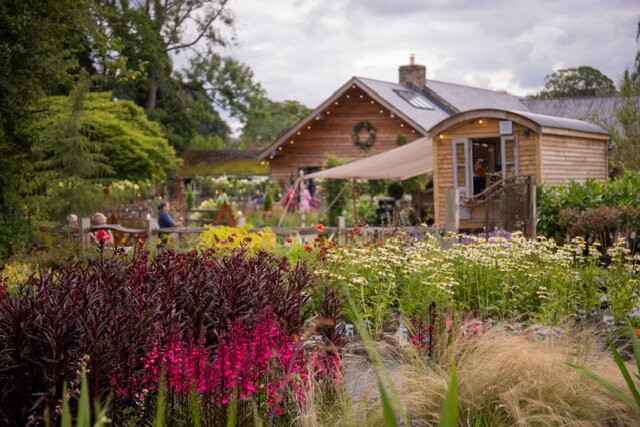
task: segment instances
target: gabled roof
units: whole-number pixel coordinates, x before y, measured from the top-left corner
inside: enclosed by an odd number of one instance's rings
[[[449,116],[451,111],[445,108],[436,100],[408,85],[396,84],[367,78],[353,77],[337,90],[325,101],[291,128],[279,137],[271,144],[261,151],[259,158],[263,159],[268,156],[281,145],[310,123],[336,100],[355,84],[375,101],[382,105],[392,113],[404,120],[422,134],[426,136],[428,127]],[[414,107],[398,95],[394,90],[413,91],[427,98],[433,106],[433,110],[426,110]]]
[[[360,77],[355,77],[359,82],[376,93],[390,104],[394,113],[400,114],[413,120],[426,130],[432,126],[455,112],[445,105],[438,99],[427,92],[422,92],[413,86]],[[424,96],[433,108],[433,110],[417,108],[413,106],[400,96],[398,95],[397,91],[411,91]]]

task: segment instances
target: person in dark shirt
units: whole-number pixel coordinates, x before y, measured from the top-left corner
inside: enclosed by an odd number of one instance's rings
[[[170,208],[170,204],[167,202],[162,202],[158,207],[158,224],[159,228],[164,228],[179,227],[181,222],[175,222],[169,213]],[[170,236],[166,233],[159,233],[160,245],[167,245]]]
[[[180,224],[175,222],[169,213],[170,208],[170,204],[167,202],[163,202],[159,205],[158,210],[159,214],[158,215],[158,226],[161,228],[167,228],[179,226]]]

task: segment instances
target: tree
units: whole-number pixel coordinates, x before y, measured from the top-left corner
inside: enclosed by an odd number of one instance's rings
[[[68,85],[72,77],[70,71],[76,67],[77,61],[75,50],[86,31],[87,23],[88,0],[2,0],[0,7],[0,258],[18,249],[25,250],[30,232],[29,223],[30,208],[25,199],[27,184],[31,176],[30,151],[33,139],[29,131],[30,123],[38,112],[34,105],[50,86]]]
[[[186,49],[197,50],[206,44],[208,53],[215,46],[224,46],[234,38],[224,31],[231,30],[233,19],[227,0],[141,0],[133,2],[128,1],[98,0],[100,6],[98,10],[104,24],[108,25],[114,36],[122,41],[122,55],[126,57],[127,61],[137,63],[132,68],[144,70],[145,77],[143,85],[146,90],[144,105],[147,110],[155,108],[159,88],[163,81],[171,75],[171,61],[170,54]]]
[[[575,68],[560,69],[545,77],[545,88],[535,96],[543,98],[564,97],[597,96],[606,96],[616,94],[616,89],[612,80],[595,68],[588,66],[582,66]]]
[[[37,123],[38,133],[43,136],[41,144],[37,146],[47,170],[51,171],[51,167],[56,165],[57,177],[74,176],[89,179],[100,177],[114,179],[143,180],[167,176],[166,172],[174,170],[177,162],[174,149],[170,146],[159,124],[148,119],[143,109],[130,100],[113,100],[110,92],[80,93],[80,86],[69,97],[59,96],[46,98],[41,103],[47,111]],[[95,162],[108,163],[108,168],[102,167]]]
[[[273,141],[284,132],[290,128],[301,119],[310,113],[310,109],[297,101],[289,100],[278,102],[263,97],[255,99],[249,110],[243,127],[241,139],[243,145],[250,147],[263,147],[268,143]]]
[[[56,115],[44,123],[41,142],[35,146],[35,151],[40,154],[36,163],[37,174],[34,183],[44,188],[41,194],[45,196],[55,194],[55,207],[61,209],[61,212],[80,212],[92,205],[90,200],[95,199],[91,186],[96,179],[113,173],[112,167],[107,163],[109,159],[105,154],[104,149],[94,136],[95,127],[88,119],[85,109],[85,98],[91,84],[85,73],[69,96],[64,98],[64,103]],[[42,206],[50,208],[53,204],[45,202]]]
[[[97,0],[94,16],[101,37],[92,37],[96,41],[89,56],[93,59],[92,67],[101,79],[95,79],[98,90],[110,90],[119,98],[131,99],[145,108],[150,118],[162,123],[170,143],[180,152],[189,148],[196,135],[220,137],[227,140],[231,131],[217,110],[225,110],[243,121],[253,96],[262,96],[262,90],[248,67],[232,58],[219,55],[215,49],[233,42],[232,26],[234,21],[227,0],[149,0],[129,1]],[[172,54],[182,50],[190,50],[191,59],[184,70],[174,70]]]
[[[621,103],[614,111],[617,122],[617,125],[609,124],[608,128],[611,133],[612,141],[611,159],[613,164],[619,168],[633,170],[640,170],[640,48],[635,56],[635,69],[631,70],[625,70],[622,81],[620,85]],[[639,21],[636,42],[640,42],[640,23]]]

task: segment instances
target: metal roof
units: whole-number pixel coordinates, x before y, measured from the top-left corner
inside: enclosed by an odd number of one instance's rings
[[[605,129],[595,124],[582,120],[535,113],[524,111],[518,111],[512,110],[511,112],[518,114],[527,118],[541,126],[546,127],[563,129],[602,134],[609,135],[609,132]]]
[[[527,107],[521,103],[521,98],[503,91],[497,91],[472,87],[459,84],[450,83],[429,79],[425,82],[427,91],[432,91],[460,112],[482,108],[492,108],[510,110],[527,110]]]
[[[436,99],[431,98],[428,93],[424,93],[408,85],[401,84],[382,81],[368,78],[356,77],[362,84],[376,93],[388,103],[398,112],[418,123],[425,129],[429,128],[450,115],[451,112],[446,110],[438,103]],[[397,93],[398,89],[400,91],[412,91],[425,97],[429,103],[433,108],[433,110],[418,108],[414,107]]]

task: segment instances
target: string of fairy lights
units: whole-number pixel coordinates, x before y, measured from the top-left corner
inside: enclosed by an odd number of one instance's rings
[[[309,124],[309,120],[296,131],[294,136],[289,141],[289,145],[295,145],[297,137],[302,137],[304,132],[307,132],[313,130],[311,124]],[[270,161],[274,159],[276,155],[285,153],[286,142],[280,145],[276,150],[274,149],[269,156],[269,160],[264,160],[259,163],[262,165],[269,165]],[[322,120],[323,116],[328,117],[332,114],[331,110],[328,108],[318,114],[310,120],[316,121]],[[352,97],[350,93],[346,93],[341,97],[334,101],[332,105],[336,107],[346,100],[350,100]],[[396,116],[392,110],[381,107],[379,110],[379,114],[385,114],[387,110],[391,119],[396,118]],[[370,105],[375,105],[379,102],[368,96]],[[357,98],[361,100],[365,100],[365,94],[359,93],[361,94],[357,94]],[[398,119],[400,128],[405,128],[405,123],[400,119]],[[351,90],[357,90],[358,88],[357,84],[352,84]],[[416,130],[411,127],[411,133],[415,134]]]

